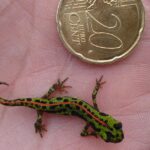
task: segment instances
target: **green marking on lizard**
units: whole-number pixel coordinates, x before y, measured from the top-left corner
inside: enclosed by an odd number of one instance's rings
[[[43,132],[48,130],[45,129],[45,125],[42,124],[42,120],[43,112],[53,113],[67,115],[73,115],[78,116],[86,121],[86,124],[82,132],[81,131],[81,136],[89,136],[87,135],[100,136],[104,141],[108,142],[112,142],[115,143],[120,142],[123,140],[124,136],[122,128],[122,122],[118,121],[111,116],[100,111],[97,105],[96,100],[96,96],[98,91],[102,86],[105,82],[102,82],[102,77],[98,80],[96,80],[96,84],[92,94],[93,104],[93,106],[82,100],[77,98],[64,96],[65,97],[54,97],[50,98],[51,95],[55,92],[59,90],[60,91],[65,91],[65,88],[67,88],[70,86],[65,86],[64,84],[68,78],[67,78],[61,82],[60,80],[51,87],[45,95],[41,98],[23,98],[12,100],[8,100],[1,98],[0,99],[0,104],[6,105],[9,106],[24,106],[32,108],[36,110],[37,112],[37,119],[34,125],[35,127],[35,131],[40,134],[41,138],[43,136]],[[4,84],[6,85],[8,84],[4,82],[0,82],[0,84]],[[92,127],[92,131],[88,128]]]

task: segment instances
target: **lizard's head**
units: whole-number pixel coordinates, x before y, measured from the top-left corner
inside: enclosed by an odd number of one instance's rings
[[[108,142],[117,143],[122,141],[124,137],[124,136],[122,128],[122,123],[113,118],[112,116],[105,114],[105,117],[104,115],[102,119],[102,117],[99,119],[103,120],[104,123],[105,121],[105,125],[101,126],[98,132],[96,132],[98,136],[99,135],[104,141]]]

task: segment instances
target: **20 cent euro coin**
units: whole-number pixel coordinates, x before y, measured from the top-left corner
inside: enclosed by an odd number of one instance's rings
[[[132,50],[135,46],[139,40],[144,27],[144,9],[141,0],[61,0],[58,7],[57,17],[57,21],[58,31],[63,42],[67,49],[74,54],[83,60],[89,62],[102,64],[111,63],[116,61],[128,55]]]

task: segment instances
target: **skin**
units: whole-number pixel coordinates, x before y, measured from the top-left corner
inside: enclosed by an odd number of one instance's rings
[[[86,121],[86,125],[81,133],[81,136],[86,136],[93,135],[97,137],[100,136],[104,141],[108,142],[117,143],[122,141],[124,137],[123,131],[122,128],[122,123],[118,121],[111,116],[105,113],[99,111],[99,109],[97,105],[96,100],[97,93],[102,86],[105,82],[102,82],[102,77],[98,80],[96,80],[96,84],[92,94],[93,102],[93,106],[78,98],[70,97],[64,96],[66,97],[54,97],[50,98],[52,94],[58,90],[59,89],[65,92],[65,88],[69,86],[64,86],[64,82],[68,79],[67,78],[61,82],[60,80],[52,86],[46,94],[40,98],[24,98],[13,100],[7,100],[3,98],[0,98],[0,104],[8,106],[24,106],[32,108],[36,110],[37,112],[37,119],[34,125],[36,133],[39,133],[42,138],[43,136],[43,132],[48,130],[45,129],[45,125],[42,124],[42,117],[44,112],[60,114],[65,115],[73,115],[78,116]],[[88,130],[90,126],[94,130],[92,131],[88,131]],[[7,83],[1,82],[1,84],[9,85]]]
[[[61,42],[57,33],[55,21],[56,8],[58,4],[58,0],[53,1],[45,0],[33,1],[35,0],[18,0],[8,1],[2,0],[0,3],[0,12],[1,17],[0,22],[0,71],[0,80],[9,83],[9,86],[0,86],[0,96],[9,99],[16,99],[22,97],[41,97],[58,78],[62,79],[67,76],[71,79],[67,83],[73,86],[66,95],[80,98],[91,104],[91,92],[94,85],[94,80],[102,74],[104,75],[107,82],[100,95],[97,95],[97,104],[100,108],[101,111],[106,112],[122,122],[125,136],[124,140],[120,143],[116,144],[107,143],[98,138],[92,137],[82,137],[79,135],[84,125],[84,121],[74,117],[47,114],[44,118],[44,122],[49,132],[45,134],[43,139],[42,139],[34,133],[33,123],[36,116],[34,110],[21,107],[11,107],[1,106],[0,111],[0,148],[3,150],[9,150],[11,144],[11,150],[19,150],[23,148],[25,150],[41,150],[45,149],[62,150],[75,150],[80,149],[93,150],[126,150],[130,149],[137,150],[149,150],[150,137],[149,133],[150,119],[149,121],[150,109],[149,93],[150,85],[150,63],[149,59],[150,53],[150,32],[149,28],[150,22],[150,0],[143,0],[146,13],[146,20],[144,33],[138,45],[130,56],[123,60],[112,65],[100,66],[94,65],[90,65],[79,60],[66,51]]]

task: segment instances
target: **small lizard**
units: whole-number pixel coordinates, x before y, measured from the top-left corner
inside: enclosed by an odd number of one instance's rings
[[[67,80],[68,78],[62,81],[58,80],[57,83],[53,84],[52,86],[45,95],[40,98],[21,98],[13,100],[9,100],[2,98],[0,98],[0,104],[10,106],[24,106],[32,108],[36,110],[37,112],[37,119],[34,125],[36,133],[39,133],[42,138],[43,134],[44,133],[42,132],[47,131],[44,124],[42,122],[42,117],[44,112],[60,114],[67,115],[73,115],[78,116],[86,121],[86,124],[82,132],[81,131],[81,136],[87,136],[92,135],[97,137],[100,136],[104,141],[108,142],[117,143],[122,141],[124,137],[123,131],[122,128],[122,122],[118,121],[111,116],[107,114],[100,111],[97,105],[96,100],[96,96],[98,91],[102,86],[105,82],[103,81],[102,83],[102,75],[101,78],[96,80],[96,84],[95,86],[92,94],[93,106],[92,106],[86,102],[78,98],[63,96],[65,97],[51,97],[53,93],[57,91],[61,91],[64,92],[66,88],[71,87],[69,86],[65,86],[64,84]],[[3,84],[8,85],[8,84],[4,82],[0,82],[0,84]],[[89,129],[91,128],[92,130]]]

